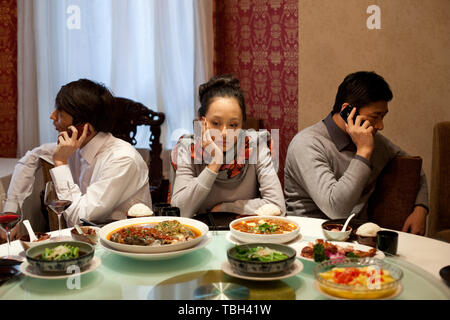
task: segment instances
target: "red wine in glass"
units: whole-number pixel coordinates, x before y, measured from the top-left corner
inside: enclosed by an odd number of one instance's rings
[[[12,229],[20,220],[20,216],[18,214],[10,212],[5,212],[4,214],[0,216],[0,227],[7,232],[7,231]]]

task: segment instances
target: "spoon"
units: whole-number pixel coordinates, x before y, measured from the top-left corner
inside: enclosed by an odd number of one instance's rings
[[[350,221],[355,215],[355,213],[353,213],[353,214],[349,216],[345,222],[343,227],[341,231],[341,232],[345,232]]]
[[[75,228],[80,235],[83,235],[84,233],[78,224],[74,226],[76,227]]]
[[[37,238],[33,230],[29,221],[30,220],[24,220],[23,223],[25,226],[28,232],[30,238],[30,242],[37,240]]]

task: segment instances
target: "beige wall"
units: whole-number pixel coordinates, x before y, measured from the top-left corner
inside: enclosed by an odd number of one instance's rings
[[[444,0],[306,0],[299,0],[299,130],[304,128],[324,118],[331,111],[338,85],[348,73],[361,70],[375,71],[384,77],[390,85],[395,97],[389,105],[390,112],[385,119],[384,134],[410,154],[421,156],[424,160],[424,168],[430,184],[432,141],[432,126],[437,122],[450,119],[450,0]],[[369,16],[366,12],[367,7],[373,4],[379,5],[381,10],[381,30],[369,30],[366,26],[366,21]]]

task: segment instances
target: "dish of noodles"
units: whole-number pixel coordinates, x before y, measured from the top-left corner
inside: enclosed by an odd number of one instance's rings
[[[187,248],[191,247],[200,242],[208,231],[208,226],[200,221],[186,218],[160,216],[162,217],[153,217],[137,218],[118,221],[104,226],[100,231],[100,239],[109,246],[115,249],[126,252],[143,253],[157,253],[181,250]]]
[[[403,276],[402,270],[396,266],[374,258],[365,258],[361,259],[353,258],[348,258],[337,261],[327,260],[317,265],[314,270],[316,285],[319,291],[332,297],[343,299],[382,299],[391,298],[396,295],[401,287],[400,282]]]
[[[294,221],[284,217],[262,216],[249,216],[251,217],[246,217],[235,220],[230,223],[230,233],[237,239],[244,242],[261,242],[284,243],[289,241],[297,237],[300,231],[299,225]]]

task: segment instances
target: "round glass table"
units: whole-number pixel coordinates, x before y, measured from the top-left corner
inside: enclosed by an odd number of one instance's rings
[[[235,278],[224,273],[221,269],[222,263],[227,260],[226,253],[227,249],[234,245],[227,238],[227,231],[209,231],[211,241],[201,248],[171,259],[146,261],[115,254],[100,245],[96,246],[95,256],[101,260],[101,265],[91,272],[66,279],[43,279],[31,277],[21,274],[0,286],[0,300],[13,299],[17,300],[28,299],[47,299],[92,300],[101,299],[165,300],[196,299],[200,297],[199,292],[219,292],[218,297],[255,300],[328,299],[314,288],[314,277],[313,270],[316,263],[298,258],[304,266],[301,272],[289,278],[271,281],[255,281]],[[446,300],[450,299],[450,289],[438,278],[416,265],[398,256],[385,256],[386,261],[400,267],[405,274],[402,281],[403,291],[394,299],[421,299]],[[304,230],[302,238],[298,241],[314,241],[317,237],[312,236]],[[12,248],[24,255],[19,242],[15,241]],[[69,235],[69,229],[65,229],[64,234]]]

